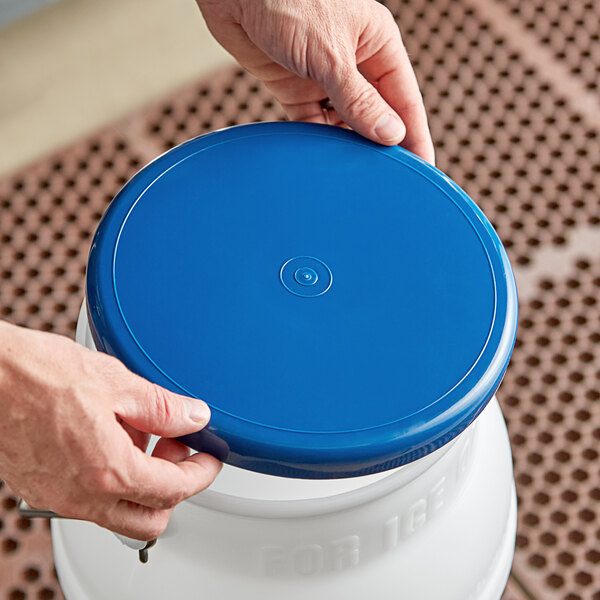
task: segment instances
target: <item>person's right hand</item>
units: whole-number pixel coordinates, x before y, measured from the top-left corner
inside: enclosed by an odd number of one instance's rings
[[[348,126],[373,141],[387,145],[400,144],[430,163],[434,164],[434,152],[425,109],[416,78],[398,28],[390,11],[376,0],[196,0],[212,34],[237,60],[241,65],[266,84],[292,120]],[[334,110],[324,110],[321,103],[328,98]]]
[[[221,462],[206,453],[189,456],[189,448],[170,438],[199,431],[210,419],[210,410],[204,402],[172,393],[134,374],[115,358],[89,350],[62,336],[29,330],[0,321],[0,477],[31,506],[54,511],[63,516],[92,521],[115,532],[140,540],[151,540],[162,534],[175,504],[207,488],[220,471]],[[151,457],[144,452],[150,433],[162,436]]]

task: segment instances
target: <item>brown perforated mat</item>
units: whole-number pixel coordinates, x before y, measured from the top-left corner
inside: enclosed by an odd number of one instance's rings
[[[585,2],[581,0],[532,0],[528,2],[521,2],[517,0],[507,0],[513,14],[523,20],[525,27],[535,33],[540,43],[548,47],[558,61],[563,61],[573,75],[581,78],[589,90],[596,91],[600,90],[600,35],[598,29],[598,21],[600,21],[600,4],[592,1]]]
[[[421,82],[437,150],[438,165],[466,189],[487,213],[503,239],[515,267],[521,296],[519,336],[511,365],[499,394],[512,437],[520,510],[516,557],[505,600],[600,600],[600,144],[598,137],[600,122],[600,13],[597,3],[578,0],[390,0],[387,4],[397,18]],[[198,134],[236,123],[283,118],[283,112],[259,83],[238,69],[229,69],[197,83],[121,123],[0,181],[0,317],[17,323],[72,336],[79,307],[90,238],[103,211],[121,186],[141,165],[172,146]],[[10,489],[0,488],[0,597],[12,600],[61,598],[54,575],[47,523],[19,518]]]

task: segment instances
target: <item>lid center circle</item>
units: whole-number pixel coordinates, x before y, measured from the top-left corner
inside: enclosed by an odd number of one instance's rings
[[[307,298],[320,296],[330,289],[332,282],[332,273],[329,267],[322,260],[308,256],[300,256],[287,260],[281,268],[279,274],[280,280],[286,290],[294,295]]]
[[[295,280],[301,285],[308,286],[316,284],[318,280],[318,275],[312,268],[308,267],[302,267],[297,269],[294,275]]]

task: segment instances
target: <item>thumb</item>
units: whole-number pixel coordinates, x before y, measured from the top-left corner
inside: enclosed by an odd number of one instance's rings
[[[347,125],[362,135],[376,142],[387,145],[395,145],[401,142],[406,134],[406,128],[402,120],[397,114],[386,102],[372,84],[368,82],[356,68],[346,69],[334,69],[334,74],[329,82],[324,82],[324,86],[334,107]]]
[[[210,420],[210,410],[207,404],[200,400],[174,393],[158,385],[151,383],[136,375],[134,389],[119,399],[115,408],[115,412],[124,422],[141,431],[165,437],[175,437],[192,433],[201,430]]]

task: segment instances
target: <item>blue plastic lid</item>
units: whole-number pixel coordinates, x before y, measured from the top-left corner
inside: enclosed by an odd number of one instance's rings
[[[208,432],[181,438],[195,449],[221,452],[228,463],[252,470],[291,477],[322,478],[355,476],[393,468],[437,449],[465,429],[492,398],[507,367],[516,334],[517,298],[512,270],[499,238],[479,208],[448,177],[402,148],[378,146],[345,129],[301,123],[262,123],[231,128],[200,137],[171,150],[141,170],[116,197],[101,222],[91,247],[87,285],[88,314],[96,347],[121,359],[131,370],[171,390],[206,400],[213,412]]]

